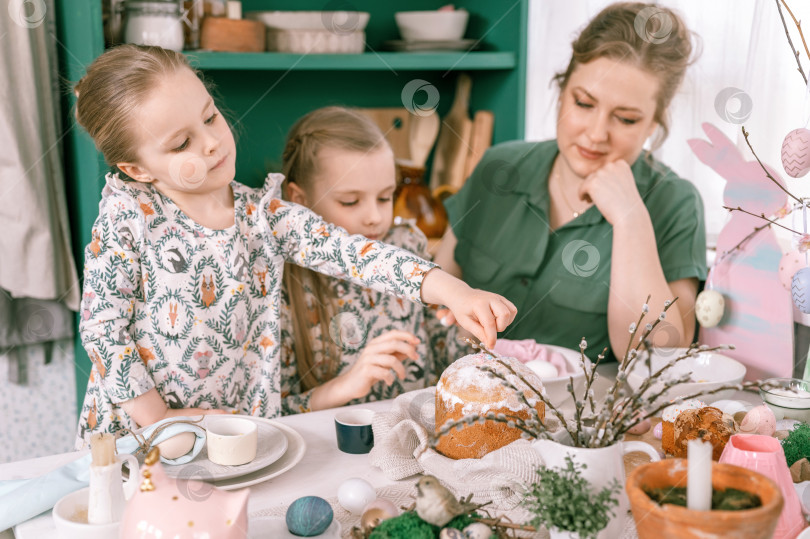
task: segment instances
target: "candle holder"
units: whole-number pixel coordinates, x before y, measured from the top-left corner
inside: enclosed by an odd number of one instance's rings
[[[718,537],[754,539],[768,539],[772,537],[783,507],[783,499],[780,489],[773,481],[761,474],[738,466],[712,463],[712,488],[716,490],[735,489],[758,494],[762,505],[755,508],[735,511],[721,510],[698,511],[675,505],[668,504],[661,506],[649,497],[645,490],[687,486],[688,463],[686,459],[667,459],[640,466],[633,471],[627,481],[626,488],[640,539],[656,539],[663,537],[674,539],[696,539],[702,537]]]

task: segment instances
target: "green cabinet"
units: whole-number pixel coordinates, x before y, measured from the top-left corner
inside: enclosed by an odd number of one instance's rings
[[[280,156],[286,132],[297,118],[319,106],[338,105],[365,107],[402,107],[401,89],[411,80],[422,79],[438,88],[440,99],[438,113],[445,116],[453,100],[457,75],[461,70],[472,75],[471,110],[493,110],[495,117],[493,143],[524,138],[528,0],[497,2],[490,0],[460,0],[454,4],[471,12],[465,37],[480,39],[480,49],[469,52],[384,52],[384,41],[399,38],[393,13],[403,10],[437,9],[443,2],[416,0],[405,2],[381,2],[374,0],[333,0],[325,4],[308,0],[243,0],[243,11],[266,10],[358,10],[372,13],[366,31],[367,51],[362,54],[308,55],[269,53],[226,53],[195,51],[187,53],[192,63],[215,88],[214,95],[232,123],[238,150],[236,179],[250,185],[259,185],[268,171],[280,170]],[[67,91],[62,106],[68,130],[64,139],[68,201],[75,255],[81,271],[84,245],[89,241],[107,166],[89,138],[76,123],[72,114],[75,98]],[[100,0],[73,0],[56,3],[61,75],[67,81],[76,82],[92,60],[104,51]],[[77,392],[82,403],[91,363],[76,337]]]

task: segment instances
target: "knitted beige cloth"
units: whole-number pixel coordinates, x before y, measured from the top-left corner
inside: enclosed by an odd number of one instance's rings
[[[421,473],[434,475],[457,495],[462,497],[472,492],[474,501],[481,502],[491,501],[494,509],[511,509],[520,502],[525,485],[535,482],[537,476],[536,471],[543,463],[541,456],[532,448],[530,440],[518,440],[488,454],[480,459],[451,459],[440,454],[429,446],[430,434],[434,432],[435,403],[435,386],[401,395],[394,400],[389,411],[377,413],[373,417],[374,446],[370,453],[370,463],[382,470],[389,479],[397,480]]]

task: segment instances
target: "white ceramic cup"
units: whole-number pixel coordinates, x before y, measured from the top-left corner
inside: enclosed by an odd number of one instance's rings
[[[210,418],[206,426],[207,436],[207,450],[209,460],[215,464],[231,466],[246,464],[254,459],[257,453],[258,437],[258,430],[257,423],[248,419],[233,417],[222,417],[218,418]]]

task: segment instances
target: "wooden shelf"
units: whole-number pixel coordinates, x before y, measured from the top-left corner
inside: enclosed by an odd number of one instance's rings
[[[201,51],[187,51],[186,54],[196,68],[211,70],[321,70],[344,71],[385,71],[409,70],[418,71],[475,70],[510,70],[517,66],[516,54],[512,52],[443,52],[429,53],[389,52],[353,54],[318,54],[306,55],[282,53],[236,53]]]

